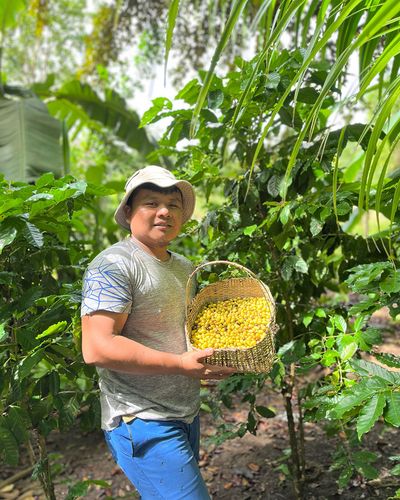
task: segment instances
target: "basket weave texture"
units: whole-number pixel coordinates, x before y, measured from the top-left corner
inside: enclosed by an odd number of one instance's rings
[[[215,349],[213,354],[204,360],[208,364],[231,367],[236,368],[238,372],[268,373],[271,369],[275,359],[274,337],[277,330],[275,319],[275,303],[268,287],[255,276],[250,270],[239,264],[227,261],[214,261],[202,264],[195,269],[189,278],[186,290],[186,315],[185,330],[188,344],[191,351],[196,349],[191,342],[192,328],[201,309],[210,303],[237,298],[264,297],[270,310],[270,321],[264,336],[255,346],[248,348],[231,348]],[[244,271],[249,277],[224,279],[206,286],[190,301],[191,283],[196,273],[202,268],[212,264],[227,264],[238,268]]]

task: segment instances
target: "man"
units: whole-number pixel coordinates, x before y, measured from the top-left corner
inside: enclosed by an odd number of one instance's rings
[[[187,181],[179,180],[167,170],[157,166],[150,166],[138,171],[127,181],[125,195],[115,213],[116,222],[131,232],[129,237],[100,253],[90,264],[84,278],[82,309],[82,349],[85,362],[98,367],[102,413],[102,427],[114,458],[145,500],[149,498],[202,500],[210,498],[197,464],[199,448],[199,393],[200,379],[221,379],[233,373],[233,369],[208,365],[203,362],[204,358],[213,353],[212,349],[188,352],[184,334],[185,300],[185,287],[193,266],[187,259],[168,250],[169,243],[179,234],[182,224],[189,220],[194,210],[195,198],[193,188]]]

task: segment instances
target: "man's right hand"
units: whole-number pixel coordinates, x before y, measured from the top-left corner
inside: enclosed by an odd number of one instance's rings
[[[200,351],[190,351],[181,355],[181,364],[182,374],[189,377],[200,379],[214,379],[218,380],[226,378],[236,372],[236,368],[207,364],[203,362],[205,358],[213,354],[214,351],[211,347]]]

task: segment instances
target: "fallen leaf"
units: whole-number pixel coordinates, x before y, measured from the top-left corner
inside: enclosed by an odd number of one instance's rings
[[[5,485],[0,491],[2,494],[3,492],[6,493],[12,491],[14,488],[14,484],[7,484],[9,485]]]
[[[18,499],[20,494],[19,490],[12,490],[14,491],[1,493],[1,498],[5,500],[13,500]]]
[[[35,500],[35,494],[32,490],[24,493],[18,497],[18,500]]]
[[[254,463],[248,463],[247,465],[249,469],[253,471],[254,472],[258,472],[260,470],[260,466],[258,464]]]
[[[111,475],[114,476],[122,473],[122,470],[118,467],[114,467],[111,472]]]
[[[207,471],[213,474],[214,475],[215,475],[219,472],[219,468],[218,467],[210,466],[207,469]]]
[[[228,482],[224,484],[224,489],[226,489],[227,490],[232,488],[233,484],[232,482]]]

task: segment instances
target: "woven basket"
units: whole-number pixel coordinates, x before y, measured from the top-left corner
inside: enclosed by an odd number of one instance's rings
[[[191,341],[192,328],[200,311],[206,304],[235,298],[264,297],[270,310],[270,322],[264,336],[255,346],[248,348],[231,348],[215,349],[213,354],[204,360],[209,364],[236,368],[238,372],[245,372],[266,373],[270,371],[275,360],[274,336],[277,330],[275,319],[275,303],[268,287],[257,278],[250,270],[239,264],[228,261],[211,261],[198,266],[189,277],[186,288],[186,315],[185,330],[189,349],[196,350]],[[246,273],[248,277],[224,279],[206,286],[191,300],[192,281],[199,270],[212,264],[226,264],[240,269]]]

